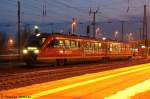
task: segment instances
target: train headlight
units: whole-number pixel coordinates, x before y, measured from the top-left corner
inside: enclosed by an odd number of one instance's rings
[[[23,50],[23,54],[27,54],[28,52],[28,50],[24,49]]]
[[[37,49],[33,51],[35,52],[33,53],[38,54],[39,52],[39,50]]]

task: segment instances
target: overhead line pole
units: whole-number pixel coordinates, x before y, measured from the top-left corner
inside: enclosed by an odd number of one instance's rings
[[[95,11],[91,11],[91,8],[89,14],[93,14],[93,23],[92,21],[93,29],[93,36],[95,39],[96,29],[96,14],[98,13],[98,9]]]
[[[121,40],[123,43],[124,39],[124,22],[126,21],[121,21]]]
[[[17,34],[18,38],[18,55],[20,57],[18,57],[20,61],[21,57],[21,44],[20,40],[21,42],[20,37],[20,26],[21,22],[20,13],[20,0],[18,0],[18,34],[17,32],[18,36]]]
[[[146,50],[145,49],[146,58],[148,54],[148,41],[147,28],[147,9],[145,4],[144,7],[144,11],[143,24],[143,39]]]

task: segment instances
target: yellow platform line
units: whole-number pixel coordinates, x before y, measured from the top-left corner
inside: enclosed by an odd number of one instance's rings
[[[48,90],[40,92],[40,93],[33,94],[31,95],[32,99],[33,99],[43,96],[56,93],[59,92],[69,89],[85,85],[100,81],[112,78],[119,76],[121,76],[127,74],[136,72],[148,69],[150,69],[150,64],[143,64],[139,66],[142,66],[136,69],[124,72],[122,72],[110,75],[107,76],[94,79],[93,79],[86,81],[81,82],[68,85],[61,87],[60,87],[53,89]],[[24,98],[19,98],[22,99]],[[147,66],[149,67],[146,67]]]
[[[139,93],[145,92],[149,90],[150,90],[150,79],[147,80],[141,83],[135,85],[131,87],[125,89],[117,92],[117,93],[110,96],[103,98],[106,99],[122,99],[123,96],[123,99],[130,99],[131,97],[132,96],[133,96]]]

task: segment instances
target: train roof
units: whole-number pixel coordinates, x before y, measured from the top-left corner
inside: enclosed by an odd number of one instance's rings
[[[91,40],[100,41],[104,41],[111,42],[122,43],[121,41],[117,41],[109,39],[104,40],[97,38],[89,37],[87,36],[75,35],[76,34],[70,35],[59,33],[41,33],[42,37],[52,37],[50,36],[59,37],[65,38],[78,39]],[[122,42],[124,43],[128,43],[130,42]]]
[[[92,40],[103,41],[100,39],[96,39],[91,37],[78,35],[73,34],[71,35],[64,34],[58,33],[53,33],[48,36],[60,37],[65,38],[75,39],[79,39]]]

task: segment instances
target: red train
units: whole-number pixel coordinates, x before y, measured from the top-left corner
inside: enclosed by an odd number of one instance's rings
[[[23,50],[23,58],[25,62],[29,64],[38,63],[46,63],[44,62],[52,63],[56,63],[59,65],[63,65],[69,62],[82,61],[88,61],[104,59],[119,58],[130,58],[136,54],[137,52],[137,50],[134,44],[125,43],[117,42],[112,41],[95,39],[82,36],[70,35],[66,35],[57,33],[51,34],[41,33],[42,34],[38,33],[39,34],[33,35],[29,38],[25,47]]]

